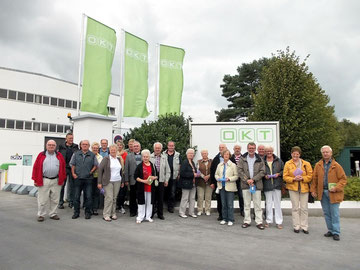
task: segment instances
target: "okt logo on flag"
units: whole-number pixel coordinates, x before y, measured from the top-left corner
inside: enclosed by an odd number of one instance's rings
[[[104,25],[88,17],[87,18],[87,26],[86,39],[84,63],[84,71],[81,106],[81,111],[84,111],[97,113],[108,116],[108,110],[107,108],[109,95],[110,95],[112,79],[111,71],[115,49],[116,43],[116,34],[115,30]]]

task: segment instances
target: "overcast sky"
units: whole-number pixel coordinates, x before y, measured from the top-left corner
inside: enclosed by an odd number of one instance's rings
[[[81,17],[83,13],[117,30],[118,41],[113,68],[113,92],[119,92],[120,62],[120,33],[122,28],[149,41],[149,87],[148,110],[154,111],[154,59],[156,42],[183,48],[186,52],[184,63],[184,89],[182,103],[182,110],[186,116],[190,115],[197,122],[211,122],[216,120],[214,111],[226,107],[228,103],[221,95],[220,85],[225,74],[235,74],[237,66],[264,57],[268,57],[279,49],[285,50],[288,45],[302,59],[310,54],[307,65],[329,97],[339,119],[346,118],[357,123],[360,119],[360,1],[355,0],[321,1],[270,0],[257,1],[225,0],[219,1],[174,0],[138,1],[110,0],[102,1],[88,0],[84,1],[54,0],[50,1],[42,0],[25,1],[19,0],[0,0],[0,66],[45,74],[77,83],[81,26]],[[131,127],[139,124],[144,120],[133,118],[124,118],[124,126]],[[152,113],[148,119],[155,119]]]

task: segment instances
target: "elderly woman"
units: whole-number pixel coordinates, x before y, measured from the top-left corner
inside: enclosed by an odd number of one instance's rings
[[[280,158],[273,154],[273,149],[270,145],[265,148],[265,156],[264,160],[265,164],[265,175],[263,179],[263,184],[266,201],[266,220],[265,227],[269,227],[269,224],[273,224],[273,204],[275,211],[275,222],[278,229],[282,229],[283,227],[282,225],[283,219],[281,207],[281,191],[283,183],[283,179],[282,179],[284,164]]]
[[[124,186],[124,182],[123,173],[124,163],[121,157],[117,157],[117,153],[118,149],[117,145],[114,144],[109,147],[109,156],[104,157],[100,164],[98,171],[98,188],[101,189],[103,188],[105,197],[104,202],[103,219],[109,222],[117,219],[116,210],[116,202],[118,193],[121,186]]]
[[[100,196],[100,192],[98,188],[97,189],[98,179],[98,168],[93,174],[94,180],[93,185],[92,200],[93,206],[92,211],[92,215],[98,215],[98,213],[97,211],[99,207]],[[91,149],[97,159],[98,163],[99,164],[100,164],[103,158],[99,153],[100,145],[99,143],[95,142],[91,145]]]
[[[298,234],[301,228],[305,234],[309,234],[308,227],[308,207],[309,185],[312,179],[312,168],[310,163],[300,158],[301,152],[301,147],[296,146],[291,149],[291,153],[292,159],[286,162],[284,168],[283,174],[283,178],[286,183],[286,187],[289,191],[289,193],[292,205],[292,217],[294,232]]]
[[[136,219],[136,223],[140,224],[144,219],[150,222],[153,222],[153,219],[151,218],[154,200],[155,198],[154,194],[155,190],[155,183],[158,178],[156,175],[156,170],[154,166],[150,161],[150,152],[148,149],[144,149],[141,153],[142,161],[135,169],[134,178],[137,182],[137,189],[138,211],[138,215]]]
[[[200,216],[203,212],[204,207],[203,205],[204,199],[204,195],[205,197],[205,211],[206,215],[210,216],[211,204],[211,200],[213,189],[211,188],[210,173],[210,169],[212,161],[212,160],[208,158],[208,150],[203,149],[201,152],[202,159],[198,160],[197,164],[197,168],[200,172],[200,178],[199,176],[196,180],[197,188],[197,215]]]
[[[117,198],[117,209],[119,209],[119,212],[123,214],[127,213],[126,212],[124,206],[125,199],[128,188],[128,186],[123,186],[125,187],[121,187]],[[116,143],[118,147],[118,149],[117,156],[121,156],[124,161],[124,165],[126,161],[126,158],[128,154],[125,150],[125,146],[122,140],[117,140]]]
[[[234,192],[237,192],[236,182],[238,179],[238,174],[236,165],[230,159],[231,155],[230,151],[226,149],[220,154],[223,158],[223,162],[220,162],[217,167],[215,174],[215,178],[217,181],[217,186],[220,191],[220,195],[222,204],[222,214],[223,220],[219,223],[224,226],[226,223],[230,226],[232,226],[234,221],[234,211],[233,207],[234,197]]]
[[[196,189],[195,184],[195,177],[197,176],[195,163],[193,161],[194,153],[195,155],[194,149],[190,148],[186,152],[186,159],[182,163],[180,169],[180,185],[182,189],[182,195],[179,212],[179,216],[183,218],[187,218],[187,215],[185,214],[187,205],[189,202],[189,215],[194,218],[198,217],[194,214],[195,200]]]

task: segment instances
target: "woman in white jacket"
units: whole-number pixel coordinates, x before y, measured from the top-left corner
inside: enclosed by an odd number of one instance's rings
[[[224,161],[219,163],[216,170],[215,177],[217,181],[217,186],[220,191],[221,200],[222,204],[222,214],[223,220],[219,223],[224,226],[226,223],[230,226],[232,226],[234,221],[234,210],[233,208],[234,194],[237,190],[236,181],[238,178],[237,168],[235,164],[230,160],[231,154],[229,150],[224,150],[221,154],[224,160]]]

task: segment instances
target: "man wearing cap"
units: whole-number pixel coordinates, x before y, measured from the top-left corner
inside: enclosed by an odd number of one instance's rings
[[[61,188],[66,178],[66,170],[65,161],[63,157],[59,152],[55,151],[56,147],[56,142],[53,140],[49,140],[46,144],[46,150],[42,152],[38,155],[33,167],[32,178],[34,180],[34,184],[38,189],[38,216],[37,220],[40,222],[44,221],[48,209],[50,210],[49,213],[50,218],[54,220],[59,220],[60,219],[57,213],[57,209],[59,202]]]

